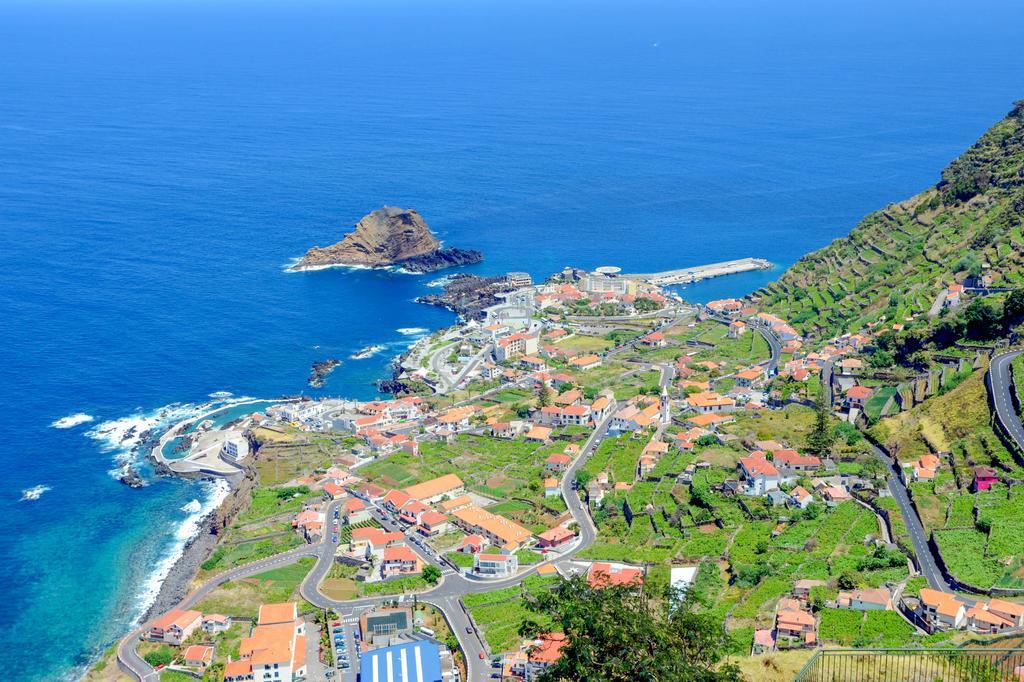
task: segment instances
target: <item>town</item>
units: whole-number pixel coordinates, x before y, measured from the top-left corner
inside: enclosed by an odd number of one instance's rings
[[[865,433],[883,419],[908,411],[987,358],[959,356],[921,388],[879,380],[875,358],[881,338],[902,326],[884,321],[816,343],[752,298],[716,300],[695,307],[650,281],[625,277],[609,266],[590,273],[568,268],[537,285],[523,272],[507,276],[512,291],[480,318],[424,337],[402,358],[400,379],[423,389],[411,395],[365,401],[330,398],[256,402],[190,420],[162,437],[154,457],[211,475],[259,477],[250,507],[228,528],[185,603],[120,643],[118,657],[132,671],[152,668],[224,680],[305,679],[389,680],[462,680],[532,680],[556,660],[565,639],[557,629],[520,637],[528,599],[563,578],[583,575],[591,588],[670,589],[723,618],[737,656],[803,656],[821,647],[864,643],[893,647],[1024,631],[1024,607],[1008,599],[960,596],[943,533],[919,507],[928,492],[971,474],[965,485],[995,505],[999,491],[1015,484],[1014,467],[967,466],[949,451],[894,458]],[[956,308],[962,290],[950,286],[941,305]]]

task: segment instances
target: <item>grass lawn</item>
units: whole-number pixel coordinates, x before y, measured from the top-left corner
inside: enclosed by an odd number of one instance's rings
[[[450,559],[453,563],[461,568],[471,568],[474,564],[474,560],[473,555],[463,552],[456,552],[458,551],[446,554],[446,558]]]
[[[258,614],[258,609],[261,604],[289,601],[297,598],[298,586],[315,563],[314,558],[303,558],[295,563],[246,578],[227,582],[215,589],[204,599],[197,604],[196,609],[206,613],[220,613],[232,616],[255,618]]]
[[[575,335],[555,344],[559,348],[575,355],[594,353],[600,353],[612,347],[615,344],[611,341],[601,337],[582,335]]]

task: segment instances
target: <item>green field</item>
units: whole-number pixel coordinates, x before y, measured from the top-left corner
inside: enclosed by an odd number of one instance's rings
[[[517,630],[524,619],[531,618],[544,627],[550,624],[543,615],[530,612],[524,604],[523,594],[536,594],[548,588],[558,578],[544,578],[537,576],[529,576],[522,585],[486,593],[466,595],[463,600],[475,623],[482,629],[484,637],[493,652],[515,651],[522,640]]]
[[[529,528],[543,531],[555,523],[551,511],[559,514],[565,511],[565,502],[559,497],[544,497],[542,483],[544,476],[544,461],[550,454],[563,451],[568,442],[556,442],[540,445],[520,439],[509,440],[473,435],[461,435],[451,444],[435,441],[421,443],[419,457],[400,452],[366,466],[361,471],[368,479],[386,487],[401,488],[451,472],[458,475],[471,490],[492,498],[507,501],[492,508],[495,513],[503,514]]]

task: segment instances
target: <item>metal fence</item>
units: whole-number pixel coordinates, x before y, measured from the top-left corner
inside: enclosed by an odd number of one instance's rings
[[[1020,682],[1024,668],[1024,649],[830,649],[817,651],[795,678],[795,682],[1009,682]]]

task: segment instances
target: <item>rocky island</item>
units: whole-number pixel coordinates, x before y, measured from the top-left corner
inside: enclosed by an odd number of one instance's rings
[[[393,206],[385,206],[363,217],[356,225],[354,230],[336,244],[322,248],[317,246],[310,249],[291,270],[306,270],[332,266],[359,266],[372,268],[398,266],[410,272],[429,272],[449,267],[478,263],[484,259],[480,251],[455,248],[444,248],[417,211]]]

